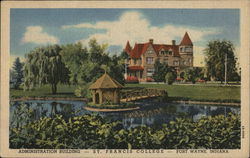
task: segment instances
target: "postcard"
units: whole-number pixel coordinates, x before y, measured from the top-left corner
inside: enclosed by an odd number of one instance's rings
[[[240,1],[58,1],[2,1],[1,6],[1,129],[1,157],[221,157],[234,157],[245,158],[249,157],[249,47],[250,38],[249,1]]]

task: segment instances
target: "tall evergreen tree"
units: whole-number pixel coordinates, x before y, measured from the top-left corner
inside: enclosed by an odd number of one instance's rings
[[[23,65],[25,65],[21,62],[19,57],[17,57],[14,62],[12,69],[13,69],[11,75],[12,73],[11,78],[11,79],[13,83],[15,89],[21,88],[20,87],[21,83],[22,84],[24,76],[23,75]]]

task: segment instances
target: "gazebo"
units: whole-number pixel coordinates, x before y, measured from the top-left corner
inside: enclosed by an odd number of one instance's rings
[[[91,85],[90,86],[89,88],[92,92],[92,99],[94,104],[101,104],[106,103],[119,104],[120,102],[120,89],[124,87],[118,82],[112,78],[105,72],[106,73],[96,80],[96,82]]]

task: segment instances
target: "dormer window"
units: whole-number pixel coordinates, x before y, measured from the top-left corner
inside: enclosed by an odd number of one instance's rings
[[[161,55],[164,55],[165,53],[164,49],[163,51],[162,49],[160,52]]]
[[[180,51],[181,52],[183,52],[183,48],[181,46]]]
[[[136,65],[137,61],[138,60],[134,59],[134,65]]]
[[[149,50],[148,53],[151,53],[149,54],[153,53],[153,50]]]
[[[185,47],[185,52],[192,52],[192,47]]]

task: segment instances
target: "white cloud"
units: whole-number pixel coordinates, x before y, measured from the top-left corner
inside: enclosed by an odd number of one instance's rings
[[[141,13],[137,12],[124,12],[121,16],[117,21],[101,21],[93,24],[89,23],[84,23],[73,25],[66,25],[62,26],[62,29],[77,28],[81,29],[82,28],[103,29],[107,31],[103,33],[98,33],[92,34],[86,39],[82,39],[81,42],[86,45],[90,39],[95,38],[98,42],[103,43],[107,43],[110,45],[116,45],[124,47],[128,39],[132,46],[135,42],[139,43],[148,41],[149,38],[153,38],[155,43],[165,43],[163,44],[171,43],[171,40],[178,38],[182,38],[187,30],[189,34],[191,39],[194,43],[200,41],[204,40],[204,36],[212,34],[217,34],[220,30],[217,28],[196,28],[188,26],[178,26],[167,24],[163,26],[153,26]]]
[[[205,58],[204,51],[205,47],[197,46],[194,45],[194,66],[205,66]],[[235,57],[238,58],[238,63],[239,61],[240,56],[239,53],[240,52],[239,49],[240,51],[239,47],[236,47],[235,50]]]
[[[194,66],[204,66],[205,64],[205,60],[204,62],[205,57],[203,51],[205,48],[206,47],[195,46],[194,44]]]
[[[59,39],[57,37],[47,34],[49,33],[44,32],[42,27],[40,26],[29,26],[27,27],[26,28],[26,32],[24,34],[22,39],[21,40],[22,43],[27,43],[44,44],[50,43],[52,44],[59,43]]]

